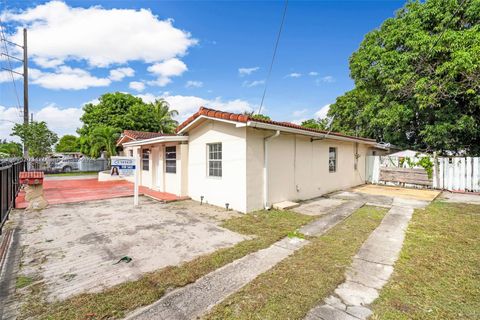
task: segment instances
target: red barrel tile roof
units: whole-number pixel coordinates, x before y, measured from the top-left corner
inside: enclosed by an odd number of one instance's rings
[[[339,133],[333,132],[329,132],[322,130],[313,129],[304,127],[293,123],[287,122],[281,122],[277,121],[269,120],[258,119],[248,115],[220,111],[203,107],[201,107],[198,111],[187,119],[177,127],[176,132],[178,132],[184,128],[196,119],[201,116],[205,116],[213,118],[228,120],[238,122],[245,123],[249,121],[269,124],[302,130],[311,132],[327,134],[334,136],[344,137],[349,138],[372,142],[376,140],[367,138],[350,136]]]

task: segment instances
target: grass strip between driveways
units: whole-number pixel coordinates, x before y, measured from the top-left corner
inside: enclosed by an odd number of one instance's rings
[[[370,234],[379,224],[388,209],[368,206],[364,206],[356,211],[348,218],[333,228],[326,234],[318,238],[310,238],[311,243],[302,248],[267,272],[259,276],[239,291],[214,308],[204,319],[302,319],[311,308],[322,302],[324,298],[331,294],[336,287],[344,281],[344,275],[347,267],[351,265],[353,257]]]
[[[211,254],[202,256],[178,266],[164,268],[147,274],[138,280],[124,283],[113,287],[101,293],[87,294],[82,294],[63,301],[49,304],[44,301],[43,288],[39,285],[33,285],[29,288],[31,292],[23,306],[21,314],[21,318],[33,317],[43,319],[107,319],[123,317],[127,312],[154,302],[164,295],[167,290],[184,286],[195,281],[199,278],[225,265],[250,253],[267,247],[303,225],[311,221],[313,217],[285,211],[262,211],[229,220],[223,223],[224,227],[236,232],[256,236],[252,239],[243,241],[232,247],[219,250]]]
[[[480,205],[472,205],[435,202],[423,210],[416,210],[410,223],[400,257],[396,264],[394,273],[390,281],[382,290],[379,298],[373,305],[374,314],[373,319],[480,319]]]

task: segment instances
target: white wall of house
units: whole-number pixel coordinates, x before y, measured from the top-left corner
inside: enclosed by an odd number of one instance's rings
[[[189,131],[188,154],[188,195],[193,199],[199,201],[203,195],[205,202],[223,207],[228,203],[230,208],[243,212],[247,212],[246,189],[246,167],[247,163],[246,150],[246,127],[237,128],[234,124],[208,120],[201,125]],[[209,177],[208,172],[207,153],[208,143],[222,143],[222,177]]]
[[[365,144],[358,144],[358,152],[359,156],[357,164],[357,169],[355,169],[355,143],[327,139],[311,141],[311,137],[282,133],[278,137],[268,141],[269,157],[268,166],[269,174],[268,191],[270,204],[286,200],[301,200],[308,199],[334,191],[365,183],[365,160],[368,148]],[[264,131],[248,128],[247,133],[247,211],[257,210],[263,208],[263,164],[264,158],[263,149],[264,137],[272,135],[275,131]],[[329,154],[329,147],[337,147],[337,166],[335,172],[329,172],[328,160]]]

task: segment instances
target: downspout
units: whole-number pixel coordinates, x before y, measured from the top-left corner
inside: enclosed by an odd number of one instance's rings
[[[270,136],[264,138],[264,158],[263,175],[264,197],[264,207],[266,210],[270,209],[268,196],[269,192],[268,184],[269,180],[268,169],[268,143],[271,139],[272,140],[280,135],[280,131],[278,130],[277,129],[276,133]]]

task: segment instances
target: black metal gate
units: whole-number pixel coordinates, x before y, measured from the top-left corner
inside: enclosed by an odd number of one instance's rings
[[[25,171],[26,165],[26,161],[23,159],[0,159],[0,234],[1,234],[3,226],[8,219],[9,214],[11,209],[15,207],[15,199],[20,189],[19,174],[20,172]]]

